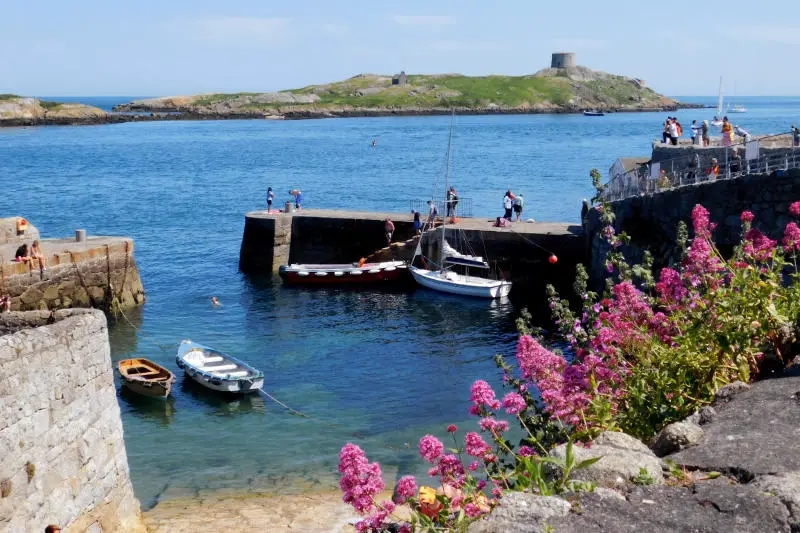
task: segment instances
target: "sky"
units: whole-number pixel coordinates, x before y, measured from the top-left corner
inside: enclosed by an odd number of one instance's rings
[[[703,0],[665,2],[598,0],[537,1],[533,0],[456,1],[416,0],[391,1],[331,0],[320,1],[228,0],[144,0],[123,2],[111,0],[0,0],[0,91],[33,96],[160,96],[209,92],[271,91],[345,79],[360,73],[440,73],[525,75],[548,66],[553,51],[576,51],[578,64],[613,73],[642,78],[655,90],[668,95],[716,95],[720,76],[725,79],[726,95],[800,95],[800,0],[727,1]]]

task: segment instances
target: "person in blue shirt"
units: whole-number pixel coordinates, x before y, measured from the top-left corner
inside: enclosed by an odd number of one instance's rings
[[[295,197],[295,208],[299,210],[301,209],[302,199],[302,192],[298,189],[294,189],[289,191],[289,193]]]

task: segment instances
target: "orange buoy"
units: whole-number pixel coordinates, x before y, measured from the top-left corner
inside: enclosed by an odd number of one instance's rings
[[[17,219],[16,224],[17,233],[20,234],[25,232],[27,228],[28,224],[26,219],[20,217],[20,218]]]
[[[553,254],[548,259],[551,264],[555,264],[559,261],[558,260],[557,256]]]

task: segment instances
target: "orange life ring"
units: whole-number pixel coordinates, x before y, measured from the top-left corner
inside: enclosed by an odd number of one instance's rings
[[[16,223],[17,233],[24,233],[27,228],[28,224],[27,220],[21,217],[17,219]]]

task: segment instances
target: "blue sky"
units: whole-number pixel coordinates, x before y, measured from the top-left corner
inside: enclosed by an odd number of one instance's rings
[[[720,74],[725,77],[726,94],[749,95],[800,95],[800,4],[798,0],[732,1],[703,0],[666,2],[577,0],[557,2],[515,1],[378,1],[342,0],[277,2],[269,0],[226,1],[172,0],[127,2],[74,0],[70,1],[0,0],[0,92],[50,96],[139,95],[167,95],[222,91],[269,91],[343,79],[362,72],[391,73],[404,69],[409,73],[526,74],[548,66],[551,51],[576,51],[579,65],[645,79],[652,88],[670,95],[715,95]]]

